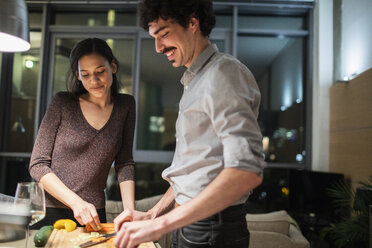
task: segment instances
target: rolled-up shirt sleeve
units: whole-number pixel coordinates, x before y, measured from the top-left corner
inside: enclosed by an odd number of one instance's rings
[[[115,168],[117,175],[119,183],[129,180],[134,180],[135,176],[135,171],[132,151],[133,147],[133,142],[135,126],[136,115],[135,104],[135,100],[132,96],[129,102],[130,106],[128,114],[125,123],[123,127],[123,132],[122,145],[120,150],[116,158],[115,163]]]
[[[265,166],[261,132],[257,121],[260,99],[260,93],[254,78],[250,71],[246,67],[241,64],[231,63],[219,63],[215,69],[213,74],[209,75],[213,84],[211,86],[210,95],[205,96],[205,110],[210,116],[213,127],[223,146],[224,167],[229,168],[233,167],[254,172],[262,176],[264,166]],[[221,98],[228,99],[222,102]]]
[[[40,126],[35,143],[33,149],[30,161],[29,170],[31,177],[37,181],[39,181],[45,175],[52,172],[51,166],[52,160],[52,156],[56,137],[61,120],[61,109],[60,107],[62,103],[58,93],[53,99],[49,106]]]

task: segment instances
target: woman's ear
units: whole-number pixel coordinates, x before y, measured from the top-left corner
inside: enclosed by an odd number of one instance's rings
[[[117,64],[113,61],[111,64],[112,70],[112,72],[114,75],[117,71]]]
[[[76,78],[80,81],[81,81],[78,71],[76,71],[75,74]]]

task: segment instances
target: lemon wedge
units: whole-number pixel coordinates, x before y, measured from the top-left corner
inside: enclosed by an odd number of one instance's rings
[[[56,229],[64,229],[68,232],[70,232],[76,229],[77,224],[72,220],[68,219],[60,219],[55,222],[53,226]]]

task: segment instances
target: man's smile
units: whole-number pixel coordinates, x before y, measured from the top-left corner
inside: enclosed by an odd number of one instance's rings
[[[168,60],[172,62],[174,61],[174,56],[176,48],[172,47],[168,47],[170,48],[165,48],[162,53],[167,56]]]

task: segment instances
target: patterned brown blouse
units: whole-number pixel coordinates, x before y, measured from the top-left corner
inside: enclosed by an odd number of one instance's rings
[[[29,169],[31,175],[37,182],[46,174],[52,172],[71,190],[77,194],[84,200],[92,204],[98,209],[104,208],[105,204],[104,190],[111,165],[115,160],[115,168],[119,183],[128,180],[134,180],[134,163],[132,153],[133,140],[135,125],[135,100],[131,95],[121,94],[114,98],[114,106],[108,122],[99,130],[92,127],[83,116],[78,99],[68,92],[59,92],[53,99],[43,119],[33,149]],[[47,193],[46,194],[46,207],[67,207]]]

